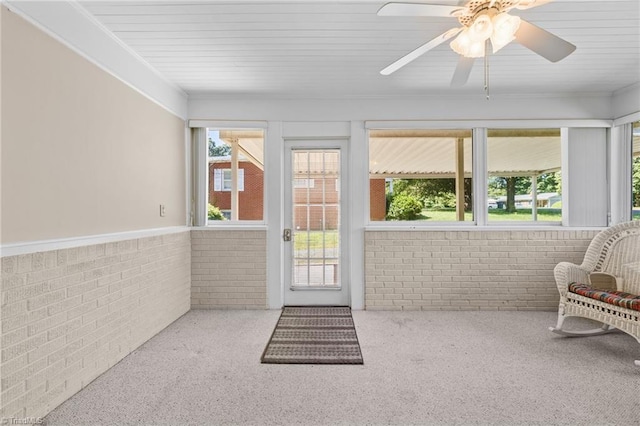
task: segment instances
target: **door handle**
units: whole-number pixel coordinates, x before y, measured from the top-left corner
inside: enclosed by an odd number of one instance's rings
[[[290,241],[291,241],[291,229],[287,229],[289,228],[285,229],[284,228],[283,236],[283,240],[287,242]]]

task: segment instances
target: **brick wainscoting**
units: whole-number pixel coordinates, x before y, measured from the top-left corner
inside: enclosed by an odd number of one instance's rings
[[[267,309],[266,252],[266,230],[240,230],[206,229],[192,231],[192,282],[191,305],[192,309]]]
[[[598,231],[563,230],[551,231],[501,231],[485,230],[442,232],[444,231],[365,231],[365,305],[368,310],[542,310],[558,309],[558,295],[553,276],[553,267],[562,260],[580,264],[589,243]]]
[[[1,372],[2,408],[0,418],[42,417],[189,310],[190,302],[190,231],[183,232],[2,258],[2,331]]]

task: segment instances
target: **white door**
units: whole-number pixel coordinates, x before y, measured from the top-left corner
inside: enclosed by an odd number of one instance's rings
[[[347,251],[347,213],[343,196],[346,192],[346,141],[313,141],[288,141],[285,145],[285,166],[284,223],[283,238],[285,242],[284,257],[284,301],[287,306],[306,305],[318,305],[349,306],[348,269],[343,257]]]

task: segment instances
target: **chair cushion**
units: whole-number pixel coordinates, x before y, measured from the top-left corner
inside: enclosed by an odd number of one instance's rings
[[[574,282],[569,285],[569,291],[577,294],[607,303],[636,311],[640,311],[640,296],[620,291],[609,291],[596,289],[588,285]]]

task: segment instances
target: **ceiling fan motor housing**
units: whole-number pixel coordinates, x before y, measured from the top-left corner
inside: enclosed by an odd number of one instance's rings
[[[475,21],[478,16],[482,15],[486,15],[490,18],[504,11],[509,10],[514,7],[519,3],[519,0],[498,0],[493,2],[490,0],[472,0],[464,7],[453,12],[452,15],[457,18],[460,23],[461,24],[466,27],[470,27]]]

